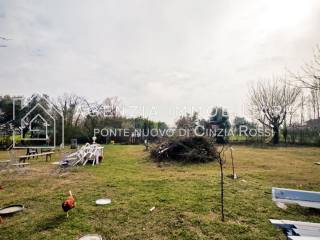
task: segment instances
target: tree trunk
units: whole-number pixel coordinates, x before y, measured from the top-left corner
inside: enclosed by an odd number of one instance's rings
[[[273,127],[273,133],[274,131],[273,135],[274,133],[273,137],[272,142],[273,140],[273,144],[279,144],[279,125],[278,127],[277,125]]]
[[[221,197],[220,195],[221,199],[221,221],[225,222],[224,221],[224,183],[223,166],[223,162],[221,161],[223,161],[220,157],[219,161],[220,167],[220,183]]]
[[[283,130],[283,135],[285,143],[287,143],[288,130],[286,126],[286,124]]]

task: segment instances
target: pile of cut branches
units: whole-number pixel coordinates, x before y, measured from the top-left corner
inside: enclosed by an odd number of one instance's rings
[[[151,149],[150,153],[152,158],[158,161],[172,161],[187,162],[191,163],[192,162],[197,163],[201,162],[201,163],[213,161],[218,158],[218,154],[215,148],[211,139],[204,137],[190,137],[186,138],[167,139],[162,142]]]

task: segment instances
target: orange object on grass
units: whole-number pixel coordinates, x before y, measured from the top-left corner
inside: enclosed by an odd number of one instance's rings
[[[62,210],[63,208],[64,212],[67,212],[67,218],[68,216],[68,211],[75,207],[75,205],[76,203],[71,191],[69,191],[69,195],[67,199],[62,203]]]

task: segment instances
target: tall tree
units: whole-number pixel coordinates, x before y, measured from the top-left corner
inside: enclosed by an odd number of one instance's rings
[[[0,96],[0,125],[9,122],[13,117],[13,99],[11,96],[7,95],[3,96]]]
[[[233,127],[234,131],[236,134],[240,134],[241,127],[245,126],[247,130],[246,133],[248,133],[250,129],[254,129],[256,128],[256,124],[255,124],[251,122],[250,122],[243,117],[236,116],[234,119],[233,123]]]
[[[226,137],[231,126],[231,124],[229,120],[229,116],[228,111],[220,107],[214,107],[212,110],[211,115],[209,119],[209,123],[213,126],[212,127],[216,128],[216,139],[217,143],[225,143],[226,141]]]
[[[318,118],[320,118],[320,90],[312,89],[310,91],[309,101],[312,109],[313,115],[312,117],[315,119]]]
[[[110,116],[114,118],[120,116],[120,107],[121,103],[120,99],[116,96],[112,97],[108,97],[103,101],[104,115],[106,116]]]
[[[78,126],[80,122],[81,118],[81,106],[84,102],[84,98],[81,97],[74,94],[63,94],[62,96],[58,97],[58,108],[62,111],[64,118],[65,123],[65,127],[72,126]]]
[[[184,129],[189,131],[192,132],[192,131],[197,125],[199,119],[198,118],[198,112],[193,112],[192,116],[190,113],[186,113],[186,115],[182,116],[180,116],[178,120],[177,120],[175,124],[178,129]]]
[[[279,134],[281,125],[283,124],[286,118],[288,111],[295,106],[297,99],[301,92],[300,88],[289,85],[284,79],[278,78],[280,79],[274,79],[270,81],[260,81],[255,84],[257,85],[252,85],[249,91],[251,110],[252,115],[257,118],[258,121],[265,126],[271,128],[273,131],[273,136],[272,141],[275,145],[279,143]]]

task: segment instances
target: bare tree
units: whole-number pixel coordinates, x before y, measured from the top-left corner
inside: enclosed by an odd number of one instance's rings
[[[104,112],[105,112],[104,115],[108,115],[114,118],[120,116],[120,108],[121,102],[119,98],[115,96],[113,97],[108,97],[103,101],[104,109],[105,107]]]
[[[305,120],[305,116],[304,115],[305,111],[306,99],[304,95],[302,94],[301,93],[299,108],[300,106],[300,125],[302,126]]]
[[[198,112],[193,112],[192,116],[190,113],[185,113],[187,114],[179,117],[179,118],[175,123],[177,128],[180,129],[184,129],[189,131],[192,132],[192,131],[196,126],[199,119],[198,118]]]
[[[318,45],[317,45],[314,51],[314,53],[312,61],[303,65],[300,73],[295,74],[291,73],[293,77],[293,78],[298,84],[301,88],[306,88],[316,90],[320,90],[320,46]]]
[[[251,113],[260,123],[269,128],[273,130],[273,134],[272,141],[275,145],[279,143],[279,136],[280,128],[287,116],[287,114],[295,105],[297,98],[300,94],[301,90],[299,87],[291,86],[283,79],[279,78],[280,79],[274,79],[271,81],[260,81],[255,84],[257,85],[252,85],[249,91],[250,102],[251,108]]]
[[[313,57],[311,61],[309,63],[305,63],[301,68],[301,71],[295,74],[291,72],[290,73],[292,77],[294,84],[300,87],[301,88],[309,89],[310,91],[310,95],[308,99],[308,101],[312,110],[313,115],[312,118],[317,119],[315,118],[320,118],[320,45],[317,45],[314,51]]]
[[[312,109],[313,114],[313,118],[316,119],[316,118],[320,118],[320,90],[312,89],[310,91],[309,101]]]
[[[65,94],[61,96],[58,99],[57,104],[58,102],[58,108],[62,111],[64,118],[66,127],[67,126],[78,126],[80,122],[81,118],[81,104],[82,104],[84,100],[85,99],[74,94]]]
[[[0,40],[7,41],[11,40],[11,39],[4,37],[0,36]],[[0,47],[6,47],[8,46],[4,44],[0,44]]]

